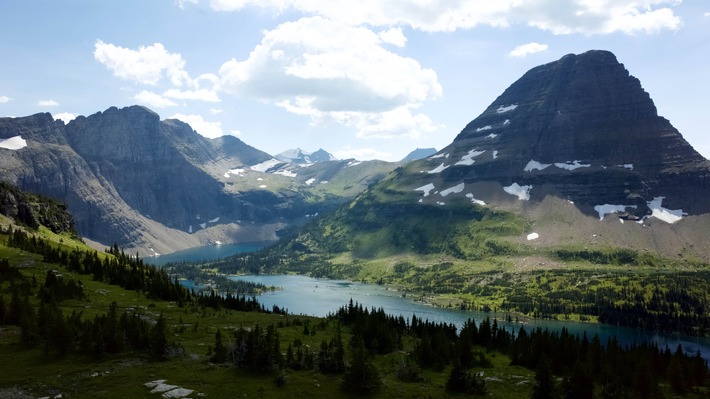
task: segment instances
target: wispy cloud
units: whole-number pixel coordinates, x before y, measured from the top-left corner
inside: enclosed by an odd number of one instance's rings
[[[193,115],[195,114],[187,115],[178,113],[167,118],[170,119],[177,119],[190,125],[196,132],[205,137],[210,138],[216,138],[224,135],[221,126],[221,122],[211,122],[207,121],[200,115]]]
[[[524,44],[516,47],[507,54],[510,56],[520,58],[533,54],[546,51],[548,48],[548,44],[542,44],[534,42]]]
[[[0,104],[8,103],[9,102],[13,100],[13,99],[7,96],[0,96]]]
[[[45,107],[56,107],[60,105],[58,102],[52,99],[48,99],[50,100],[40,100],[37,104],[38,106]]]

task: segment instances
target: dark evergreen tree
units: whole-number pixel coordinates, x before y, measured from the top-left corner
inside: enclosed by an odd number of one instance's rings
[[[363,395],[375,393],[381,388],[382,383],[379,372],[369,359],[369,354],[362,339],[358,337],[354,340],[354,345],[352,349],[352,362],[346,369],[342,382],[342,389],[349,393]]]

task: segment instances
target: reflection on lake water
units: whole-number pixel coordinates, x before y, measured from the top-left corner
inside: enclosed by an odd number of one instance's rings
[[[497,317],[499,326],[517,332],[521,325],[531,330],[538,327],[555,331],[565,328],[572,334],[582,336],[585,332],[589,338],[598,335],[603,343],[614,337],[623,345],[644,342],[654,343],[663,349],[667,344],[673,351],[680,343],[686,352],[694,354],[699,351],[706,360],[710,360],[710,339],[701,337],[690,337],[671,334],[659,334],[648,331],[617,327],[608,325],[556,320],[528,320],[524,323],[505,322],[507,314],[499,314],[434,307],[403,297],[403,293],[383,286],[339,280],[321,279],[295,275],[249,275],[229,277],[235,280],[244,280],[283,288],[282,290],[265,292],[257,298],[268,309],[275,305],[286,309],[291,313],[318,316],[322,317],[334,312],[352,300],[368,308],[382,308],[389,314],[396,316],[403,315],[408,321],[414,313],[419,318],[437,322],[453,324],[460,328],[470,317],[478,323],[486,317]]]
[[[189,262],[200,262],[224,258],[238,253],[249,252],[255,252],[275,242],[273,241],[267,241],[265,242],[240,243],[205,246],[193,248],[164,255],[144,257],[143,259],[144,263],[162,267],[168,263]]]

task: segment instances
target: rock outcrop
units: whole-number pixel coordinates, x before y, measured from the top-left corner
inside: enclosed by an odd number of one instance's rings
[[[0,140],[21,137],[27,145],[16,150],[0,148],[0,179],[26,189],[65,201],[74,217],[79,234],[100,246],[116,243],[128,250],[139,250],[144,256],[218,242],[263,241],[277,239],[276,231],[290,224],[303,222],[306,216],[325,211],[345,201],[343,194],[332,196],[322,182],[347,169],[347,165],[326,165],[299,176],[296,172],[275,169],[270,173],[259,165],[269,164],[273,159],[270,155],[247,145],[236,137],[228,136],[209,140],[198,134],[188,125],[177,120],[161,120],[157,114],[144,107],[133,106],[120,109],[114,107],[87,117],[81,116],[65,124],[46,113],[18,118],[0,118]],[[349,185],[365,189],[368,180],[360,179],[366,182]]]
[[[509,87],[478,117],[468,124],[450,145],[439,152],[449,158],[429,160],[447,167],[439,175],[444,182],[496,182],[505,188],[515,184],[520,187],[529,187],[528,194],[537,201],[551,194],[573,201],[589,213],[593,206],[607,204],[634,205],[627,210],[640,217],[652,213],[647,203],[655,198],[663,197],[663,207],[682,210],[690,215],[710,212],[710,163],[690,146],[668,120],[658,116],[655,105],[639,81],[630,74],[611,52],[604,51],[591,51],[578,55],[568,55],[557,61],[532,69]],[[481,191],[476,198],[493,200],[494,196]]]

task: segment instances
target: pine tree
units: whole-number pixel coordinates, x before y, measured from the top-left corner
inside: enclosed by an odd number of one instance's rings
[[[342,382],[342,389],[347,392],[358,394],[370,394],[376,392],[380,389],[382,383],[379,372],[371,362],[367,350],[361,337],[356,337],[354,346],[352,352],[352,364],[346,370]]]
[[[543,355],[540,359],[536,372],[535,379],[535,384],[531,395],[531,399],[549,399],[553,398],[554,390],[554,382],[548,358]]]

